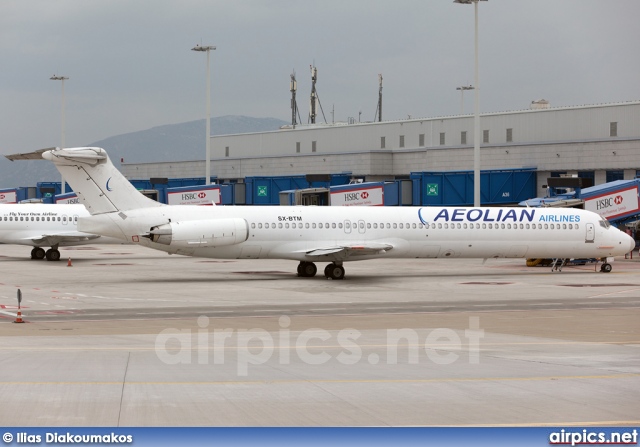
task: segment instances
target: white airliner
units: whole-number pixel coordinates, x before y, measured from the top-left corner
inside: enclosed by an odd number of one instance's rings
[[[79,204],[58,205],[46,204],[0,204],[0,244],[7,244],[26,245],[34,247],[31,252],[31,259],[41,259],[45,258],[50,261],[56,261],[60,259],[58,247],[108,243],[123,244],[122,240],[81,232],[76,229],[79,217],[88,217],[89,213],[83,205]],[[44,247],[50,247],[45,253]]]
[[[634,247],[634,240],[593,212],[574,209],[427,207],[364,207],[252,206],[246,207],[224,206],[206,207],[182,205],[178,206],[164,205],[151,200],[139,193],[113,165],[104,149],[86,147],[52,150],[44,153],[43,158],[53,161],[92,216],[79,218],[78,230],[119,238],[133,243],[174,254],[202,257],[236,259],[289,259],[299,261],[298,276],[309,277],[316,275],[315,262],[329,262],[324,271],[326,278],[343,279],[345,274],[343,262],[379,258],[606,258],[625,254]],[[611,265],[605,261],[602,271],[611,271]]]

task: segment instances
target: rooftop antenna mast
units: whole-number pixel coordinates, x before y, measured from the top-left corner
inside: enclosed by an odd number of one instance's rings
[[[316,101],[322,113],[325,124],[327,123],[316,88],[317,74],[317,68],[311,64],[310,67],[312,78],[312,87],[310,101],[310,107],[309,122],[314,125],[316,122],[317,111],[316,106]]]
[[[292,126],[294,130],[300,119],[299,111],[296,100],[297,82],[295,76],[295,71],[289,76],[291,77],[290,84],[290,91],[292,95],[291,101],[292,117]],[[297,116],[297,121],[296,119]]]
[[[378,122],[382,122],[382,90],[383,78],[382,74],[378,74],[379,80],[379,97],[376,112],[376,116],[373,121],[376,121],[376,117]]]

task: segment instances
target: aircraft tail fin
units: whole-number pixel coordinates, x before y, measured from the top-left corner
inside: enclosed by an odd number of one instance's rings
[[[92,215],[118,211],[125,211],[133,209],[163,206],[163,204],[150,199],[138,191],[113,165],[104,149],[95,147],[82,147],[78,148],[67,148],[51,150],[43,153],[42,157],[53,162],[65,179],[76,193],[79,199]]]

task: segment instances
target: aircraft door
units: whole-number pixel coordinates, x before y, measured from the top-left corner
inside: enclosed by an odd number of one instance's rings
[[[588,243],[593,243],[595,238],[595,229],[594,224],[590,223],[586,223],[586,237],[585,242]]]
[[[359,220],[358,223],[358,230],[360,234],[364,234],[366,231],[366,225],[364,221],[363,220]]]
[[[347,220],[345,220],[344,223],[344,229],[345,233],[350,234],[351,232],[351,222]]]

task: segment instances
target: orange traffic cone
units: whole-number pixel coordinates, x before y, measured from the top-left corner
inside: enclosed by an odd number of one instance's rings
[[[72,267],[72,262],[70,256],[68,259],[68,263],[67,265],[68,267]]]
[[[13,322],[16,323],[24,323],[24,322],[22,318],[21,312],[19,309],[17,313],[16,320]]]

